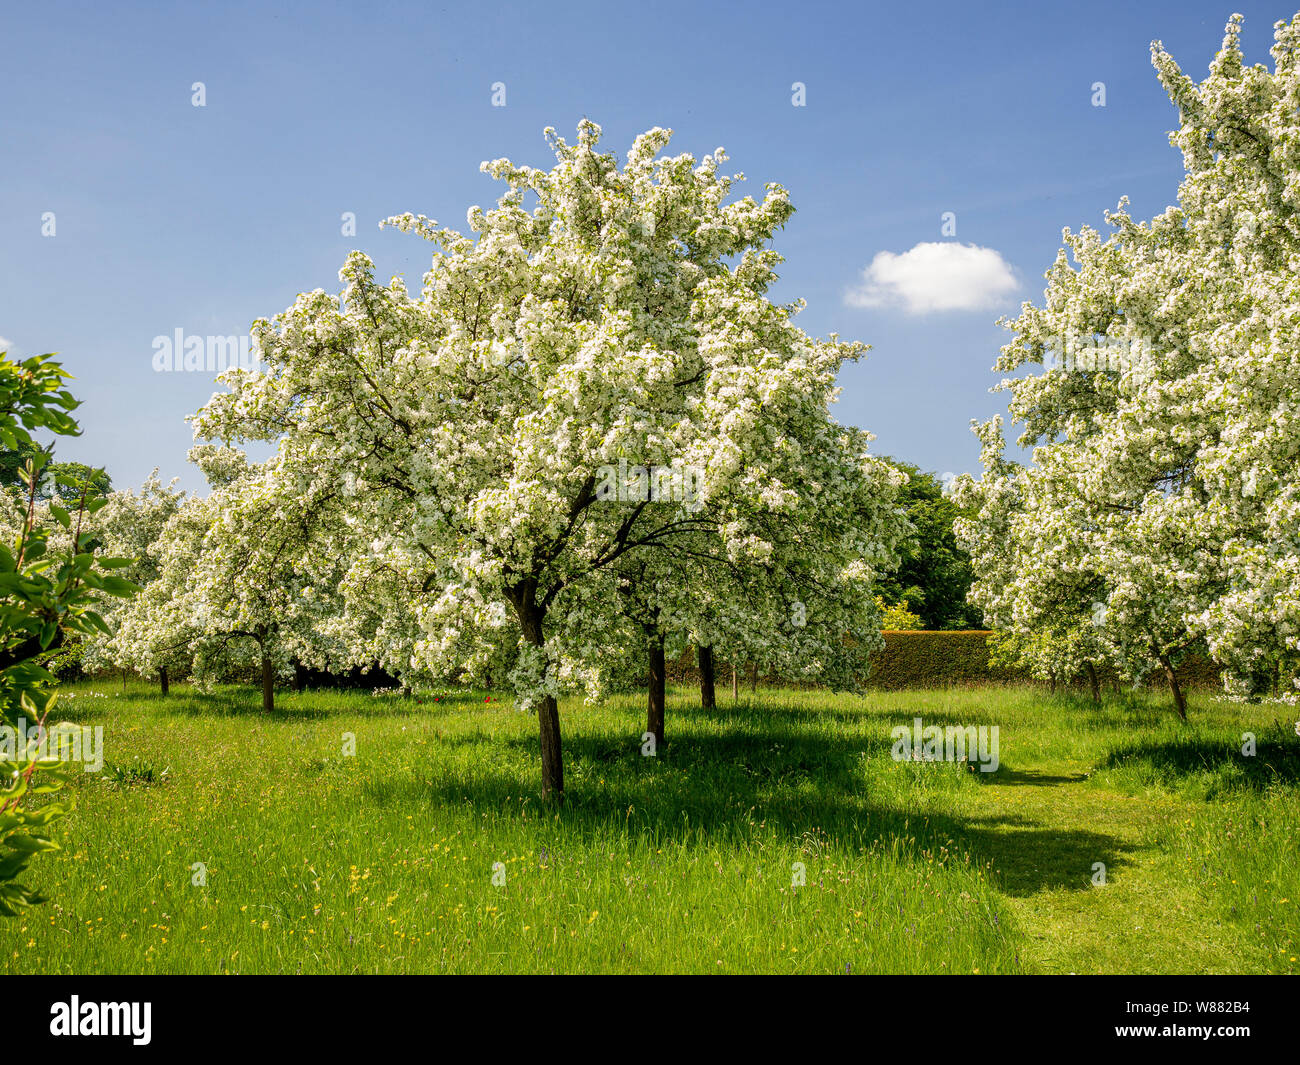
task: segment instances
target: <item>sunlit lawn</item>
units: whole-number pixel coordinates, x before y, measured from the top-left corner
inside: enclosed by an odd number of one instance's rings
[[[1188,727],[1171,718],[1163,694],[1124,696],[1097,710],[1085,700],[1021,688],[846,695],[763,690],[704,714],[690,688],[670,692],[667,751],[642,757],[643,696],[562,706],[568,803],[561,813],[540,804],[534,718],[480,692],[416,698],[358,693],[279,694],[275,716],[261,714],[257,691],[232,686],[207,695],[174,688],[171,697],[108,683],[70,688],[63,717],[104,728],[106,769],[78,776],[75,812],[59,824],[63,851],[37,857],[28,876],[51,900],[0,927],[0,949],[8,972],[958,972],[1295,972],[1300,970],[1300,746],[1291,709],[1194,698]],[[890,729],[920,715],[927,724],[998,725],[1002,767],[994,774],[892,760]],[[1245,730],[1259,735],[1256,758],[1239,754]],[[355,736],[355,756],[343,755],[347,733]]]

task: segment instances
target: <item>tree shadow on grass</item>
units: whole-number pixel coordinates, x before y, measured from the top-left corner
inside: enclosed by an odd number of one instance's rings
[[[1111,750],[1099,767],[1107,769],[1135,769],[1166,784],[1175,786],[1195,777],[1209,777],[1212,783],[1226,790],[1239,789],[1260,791],[1270,784],[1295,784],[1300,781],[1300,743],[1290,741],[1285,735],[1274,737],[1267,734],[1258,738],[1255,755],[1242,755],[1242,741],[1234,738],[1215,740],[1200,738],[1178,738],[1127,743]]]
[[[1088,891],[1094,863],[1103,862],[1111,874],[1128,864],[1133,845],[1107,832],[1088,828],[1055,829],[1019,815],[966,815],[932,809],[946,792],[929,792],[925,807],[905,808],[892,783],[881,779],[879,758],[888,758],[889,741],[801,731],[788,722],[754,731],[693,733],[683,728],[661,757],[643,757],[631,738],[583,733],[565,738],[566,806],[536,820],[537,807],[529,800],[530,818],[538,827],[538,844],[563,850],[565,837],[589,841],[625,834],[652,847],[710,838],[737,840],[773,834],[789,847],[789,860],[799,860],[812,838],[854,853],[891,841],[923,862],[943,853],[968,855],[975,863],[992,863],[994,880],[1009,894],[1023,896],[1054,889]],[[536,793],[537,773],[512,771],[507,767],[533,764],[535,741],[525,736],[492,738],[481,734],[446,738],[440,743],[498,751],[497,757],[451,768],[434,761],[407,776],[362,785],[363,794],[378,804],[419,803],[467,807],[512,818],[520,815],[520,794]],[[1074,777],[1042,777],[1022,772],[1017,782],[1051,787],[1076,782]],[[928,765],[921,772],[963,774],[960,766]],[[966,783],[953,779],[934,786],[964,791]],[[918,767],[896,766],[900,773]]]
[[[260,691],[251,689],[247,693],[219,691],[207,694],[159,696],[154,706],[163,713],[197,717],[249,717],[271,722],[322,720],[335,717],[413,718],[435,718],[443,712],[454,708],[454,704],[417,703],[414,699],[398,698],[368,698],[363,701],[334,705],[322,704],[311,699],[311,694],[277,693],[273,710],[268,713],[262,708]]]
[[[277,687],[274,697],[274,710],[268,714],[262,710],[260,685],[222,684],[209,692],[178,682],[166,696],[159,689],[141,690],[133,688],[124,693],[111,688],[93,696],[86,691],[74,688],[65,693],[57,707],[67,720],[76,720],[75,714],[92,712],[109,714],[120,705],[146,706],[149,710],[199,717],[259,716],[266,720],[306,720],[342,716],[406,717],[439,714],[449,710],[462,710],[485,703],[485,693],[478,691],[440,693],[434,696],[387,693],[376,696],[362,689],[310,689],[300,692]],[[509,704],[493,695],[490,700],[492,708]]]
[[[700,792],[706,794],[734,776],[760,782],[788,782],[797,778],[813,778],[841,789],[846,795],[860,789],[864,780],[863,759],[887,755],[892,745],[889,736],[839,736],[794,728],[787,722],[755,723],[753,719],[735,722],[743,727],[728,731],[680,731],[652,757],[643,756],[640,733],[586,732],[567,735],[563,741],[566,765],[578,776],[591,769],[603,774],[608,768],[625,776],[649,773],[696,781]],[[495,735],[481,730],[440,739],[446,746],[485,746],[513,751],[520,762],[529,762],[535,757],[537,740],[529,734]]]
[[[260,692],[251,691],[247,694],[221,692],[190,696],[171,696],[158,702],[157,709],[167,714],[190,717],[209,718],[247,717],[269,722],[287,722],[325,719],[336,712],[316,707],[295,706],[277,698],[274,710],[267,712],[262,708]]]
[[[1002,767],[993,776],[996,784],[1011,786],[1051,786],[1080,783],[1088,779],[1086,773],[1060,774],[1041,773],[1033,770],[1013,770]]]
[[[769,703],[749,701],[743,696],[739,703],[719,699],[717,707],[712,710],[703,709],[697,700],[685,701],[680,705],[670,701],[666,713],[670,730],[675,721],[710,721],[722,724],[788,719],[823,723],[829,721],[872,728],[903,726],[910,728],[914,718],[920,717],[925,725],[976,725],[996,722],[996,716],[973,706],[951,707],[913,707],[872,705],[865,701],[858,708],[783,705],[775,711]]]
[[[1091,890],[1096,863],[1103,863],[1108,880],[1133,863],[1130,855],[1141,849],[1111,834],[1085,829],[1045,829],[1017,818],[991,816],[962,819],[964,823],[963,835],[982,858],[992,861],[999,884],[1007,894],[1018,897],[1030,896],[1044,890],[1062,889],[1080,891]]]
[[[628,729],[627,707],[604,728],[571,733],[564,741],[568,789],[566,806],[539,816],[537,793],[536,739],[530,733],[502,734],[482,729],[438,737],[438,747],[484,753],[450,761],[433,752],[428,763],[394,776],[367,777],[356,782],[362,795],[381,808],[404,804],[460,805],[514,820],[526,809],[540,846],[625,835],[653,846],[712,838],[734,841],[774,836],[787,847],[789,860],[807,859],[810,847],[835,846],[850,854],[892,843],[922,862],[946,852],[993,865],[995,881],[1009,894],[1023,896],[1050,889],[1089,890],[1092,864],[1103,861],[1111,873],[1127,864],[1133,845],[1098,829],[1048,827],[1019,815],[967,815],[937,808],[981,783],[1050,787],[1074,784],[1080,777],[1048,775],[1002,767],[996,774],[970,774],[949,763],[921,766],[890,763],[889,713],[743,704],[709,711],[678,705],[669,706],[669,742],[656,757],[642,757],[639,728]],[[471,695],[436,703],[390,696],[339,705],[291,694],[278,699],[275,713],[264,714],[257,689],[154,695],[166,713],[196,717],[239,717],[281,723],[360,715],[436,720],[480,701]],[[969,723],[941,709],[925,714],[927,721]],[[87,711],[112,713],[112,700],[94,700]],[[828,720],[862,726],[857,730],[825,728]]]

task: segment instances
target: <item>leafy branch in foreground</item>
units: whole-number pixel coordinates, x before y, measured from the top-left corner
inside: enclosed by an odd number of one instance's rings
[[[104,499],[94,497],[90,480],[83,484],[74,510],[51,500],[50,511],[67,540],[52,551],[51,532],[34,522],[43,455],[31,456],[20,473],[27,492],[20,530],[12,545],[0,543],[0,709],[7,741],[0,744],[4,772],[0,787],[0,915],[12,916],[43,899],[36,891],[18,881],[35,854],[58,848],[48,833],[52,823],[69,811],[71,803],[55,799],[65,778],[56,743],[50,758],[50,742],[63,727],[46,725],[57,701],[55,677],[39,663],[39,656],[59,646],[68,634],[107,632],[107,625],[94,607],[102,595],[129,596],[136,587],[110,571],[131,564],[129,559],[96,558],[94,537],[83,530],[86,519],[103,505]],[[66,436],[80,431],[69,413],[78,403],[62,386],[67,374],[46,354],[15,363],[0,353],[0,443],[11,450],[32,446],[31,431],[42,429]],[[35,807],[30,804],[35,796],[51,796]]]

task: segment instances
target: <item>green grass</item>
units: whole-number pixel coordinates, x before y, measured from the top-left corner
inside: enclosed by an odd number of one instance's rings
[[[37,857],[28,876],[51,900],[0,926],[4,971],[37,973],[210,972],[1295,972],[1300,969],[1300,741],[1291,730],[1295,711],[1193,698],[1190,726],[1179,726],[1160,696],[1127,695],[1098,710],[1082,699],[1012,688],[848,695],[764,690],[704,714],[687,688],[669,693],[667,751],[642,758],[643,698],[623,696],[597,708],[573,700],[562,707],[568,803],[560,813],[539,803],[535,719],[480,691],[420,700],[352,693],[279,694],[276,714],[263,716],[254,690],[228,687],[213,694],[75,687],[61,706],[67,719],[104,727],[105,771],[76,774],[76,809],[58,828],[63,851]],[[950,764],[900,764],[890,757],[890,729],[919,715],[928,724],[999,725],[1001,770],[981,775]],[[1259,735],[1257,758],[1240,757],[1242,731]],[[355,734],[356,756],[343,757],[344,733]],[[1106,864],[1106,886],[1091,882],[1096,862]],[[193,884],[197,862],[206,865],[207,886]],[[791,886],[800,862],[807,882]]]

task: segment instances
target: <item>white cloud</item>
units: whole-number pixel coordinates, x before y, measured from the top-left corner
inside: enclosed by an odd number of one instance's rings
[[[950,242],[921,242],[902,254],[880,251],[863,271],[861,283],[846,293],[845,300],[850,307],[897,307],[914,314],[938,311],[973,311],[993,309],[1004,305],[1019,286],[1010,266],[995,249]]]
[[[16,345],[11,341],[0,335],[0,352],[9,352],[11,355],[16,352]]]

